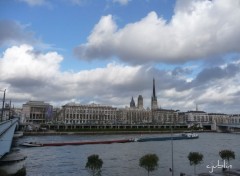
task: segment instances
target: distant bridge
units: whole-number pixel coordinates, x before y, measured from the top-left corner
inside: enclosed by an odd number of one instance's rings
[[[233,131],[237,130],[238,132],[240,129],[240,123],[215,123],[217,124],[211,123],[206,122],[204,123],[200,123],[203,127],[207,127],[211,129],[212,130],[223,131],[221,132]]]
[[[10,151],[12,143],[13,137],[16,127],[18,124],[19,119],[17,118],[13,118],[13,119],[2,122],[0,122],[0,159],[6,154]]]
[[[238,123],[234,123],[236,124],[233,123],[231,124],[217,124],[217,126],[222,127],[236,128],[240,128],[240,124]]]

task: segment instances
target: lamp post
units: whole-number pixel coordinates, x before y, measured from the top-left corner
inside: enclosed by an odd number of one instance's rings
[[[4,92],[3,99],[2,107],[1,112],[1,123],[3,120],[3,115],[4,109],[5,99],[5,95],[6,89],[2,92]]]
[[[172,119],[171,130],[171,156],[172,164],[171,162],[172,166],[171,170],[172,176],[174,176],[174,160],[173,147],[173,123],[174,123]]]

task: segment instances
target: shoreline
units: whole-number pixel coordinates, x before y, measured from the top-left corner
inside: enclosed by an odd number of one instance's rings
[[[36,136],[58,135],[115,135],[120,134],[118,135],[129,134],[171,134],[171,131],[73,131],[62,131],[64,132],[56,131],[49,131],[45,132],[23,132],[23,135],[26,136]],[[214,133],[218,131],[209,130],[205,130],[203,131],[193,131],[191,132],[198,133]],[[186,131],[187,130],[180,130],[178,131],[173,131],[174,134],[178,133],[182,133]]]

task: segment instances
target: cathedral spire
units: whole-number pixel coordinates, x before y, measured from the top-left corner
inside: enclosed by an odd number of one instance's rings
[[[136,106],[135,107],[135,102],[133,98],[133,96],[130,103],[130,108],[135,108]]]
[[[152,95],[154,99],[156,98],[155,85],[155,79],[153,77],[153,95]]]
[[[153,77],[153,91],[151,104],[151,108],[154,109],[158,109],[158,105],[157,100],[155,88],[155,80]]]

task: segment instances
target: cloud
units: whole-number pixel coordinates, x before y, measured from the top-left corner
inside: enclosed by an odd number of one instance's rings
[[[113,0],[114,3],[118,3],[122,5],[126,5],[132,0]]]
[[[77,57],[81,59],[91,60],[96,59],[105,59],[113,57],[117,57],[123,61],[134,64],[157,62],[182,62],[227,54],[231,52],[239,52],[240,48],[239,44],[240,40],[240,36],[238,31],[240,27],[240,2],[237,0],[231,0],[227,1],[223,0],[183,1],[181,0],[176,3],[174,14],[171,19],[168,21],[158,16],[156,12],[151,12],[145,17],[134,23],[130,23],[122,28],[118,27],[112,15],[103,16],[95,26],[88,38],[87,43],[81,44],[73,50]]]
[[[11,20],[0,20],[0,46],[4,46],[5,45],[9,46],[10,45],[14,45],[22,43],[35,43],[36,41],[34,38],[34,33],[30,31],[26,31],[26,26]]]
[[[222,112],[237,113],[238,109],[235,104],[239,104],[240,89],[239,85],[240,79],[240,59],[227,64],[225,63],[217,67],[211,67],[201,70],[189,83],[187,76],[192,74],[191,69],[187,68],[179,68],[167,70],[163,70],[145,65],[139,65],[131,66],[115,63],[108,63],[105,67],[86,70],[80,70],[76,72],[68,71],[61,71],[61,64],[64,58],[56,52],[51,51],[44,53],[35,49],[29,45],[12,46],[4,51],[0,60],[0,87],[7,89],[7,97],[12,99],[12,102],[19,102],[24,103],[29,100],[43,100],[54,104],[61,105],[70,101],[76,101],[85,104],[92,102],[120,107],[128,106],[132,96],[137,102],[137,96],[141,94],[144,99],[144,106],[149,108],[152,91],[152,79],[155,78],[156,82],[156,90],[159,104],[162,108],[175,109],[179,109],[183,111],[190,110],[195,108],[195,103],[199,103],[199,108],[208,112]],[[178,76],[184,72],[185,77]]]
[[[47,1],[45,0],[19,0],[19,1],[27,3],[29,6],[42,6],[47,4]]]

